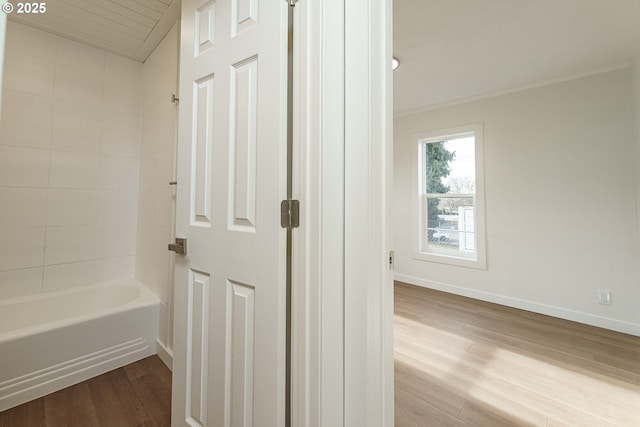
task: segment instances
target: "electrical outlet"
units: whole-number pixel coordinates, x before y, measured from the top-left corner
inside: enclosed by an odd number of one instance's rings
[[[605,305],[612,305],[612,296],[611,292],[607,290],[599,289],[597,293],[597,300],[598,304]]]

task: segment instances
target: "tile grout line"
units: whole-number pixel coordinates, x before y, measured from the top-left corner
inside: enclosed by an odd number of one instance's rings
[[[41,276],[40,293],[45,293],[45,276],[47,245],[47,239],[49,220],[49,199],[51,194],[52,163],[54,126],[55,118],[55,98],[58,67],[58,62],[60,41],[60,37],[55,34],[56,48],[54,59],[53,83],[51,99],[51,112],[52,116],[50,133],[49,138],[49,157],[48,168],[47,189],[46,187],[47,195],[45,201],[45,226],[43,244],[42,262],[41,266],[42,272]]]

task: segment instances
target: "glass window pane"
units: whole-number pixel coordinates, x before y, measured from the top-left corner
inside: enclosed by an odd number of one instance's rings
[[[475,137],[471,135],[447,140],[425,143],[424,148],[425,152],[425,192],[429,194],[475,194]]]
[[[460,257],[475,257],[475,229],[474,196],[453,198],[449,197],[427,197],[426,221],[427,227],[426,234],[428,251]]]
[[[449,175],[451,170],[450,165],[455,157],[455,153],[447,150],[445,146],[447,141],[442,141],[438,142],[431,142],[424,145],[425,149],[425,185],[426,193],[440,194],[449,192],[449,188],[443,181]]]
[[[419,208],[420,217],[418,223],[416,259],[468,267],[486,269],[483,186],[481,181],[476,182],[476,174],[482,175],[482,150],[483,128],[482,124],[455,127],[440,131],[428,131],[415,137],[414,161],[418,168]]]

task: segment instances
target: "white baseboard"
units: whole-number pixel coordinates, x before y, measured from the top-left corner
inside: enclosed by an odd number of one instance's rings
[[[0,412],[5,410],[81,382],[131,363],[154,354],[153,349],[146,343],[144,338],[139,338],[113,346],[91,354],[84,355],[78,358],[23,375],[0,383]]]
[[[158,356],[167,367],[172,371],[173,355],[172,350],[168,348],[158,339],[156,342],[156,352]]]
[[[476,290],[454,285],[424,279],[407,275],[395,273],[394,280],[418,286],[437,290],[498,304],[564,319],[628,334],[640,336],[640,324],[633,323],[591,314],[555,306],[548,305],[511,297]]]

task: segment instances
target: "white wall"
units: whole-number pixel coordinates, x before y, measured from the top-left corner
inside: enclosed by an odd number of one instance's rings
[[[8,26],[3,86],[2,122],[0,129],[0,257],[0,298],[19,296],[133,275],[136,231],[139,140],[139,84],[142,65],[115,55],[9,21]]]
[[[638,224],[640,233],[640,50],[632,66],[632,85],[633,107],[633,123],[635,143],[635,171],[636,193],[637,197],[636,200],[637,208],[636,206]]]
[[[0,14],[0,114],[1,112],[2,86],[1,85],[3,79],[3,75],[4,51],[5,46],[6,26],[7,22],[6,18],[6,14]]]
[[[142,72],[142,125],[140,182],[137,247],[135,277],[152,290],[162,300],[159,339],[165,347],[172,348],[172,334],[168,327],[171,323],[171,318],[166,318],[172,311],[170,299],[170,253],[166,248],[171,239],[173,203],[175,203],[173,189],[168,185],[173,179],[175,125],[177,116],[177,104],[171,103],[171,94],[177,94],[178,52],[179,29],[177,23],[144,64]]]
[[[633,333],[640,335],[639,237],[636,210],[638,196],[634,179],[639,165],[635,156],[632,116],[632,74],[629,68],[547,86],[396,118],[394,139],[395,193],[394,209],[396,258],[396,279],[404,281]],[[412,185],[412,136],[419,132],[470,123],[484,123],[484,141],[488,267],[485,271],[412,259],[411,189]],[[609,307],[596,304],[597,288],[604,288],[613,292],[613,305]]]

